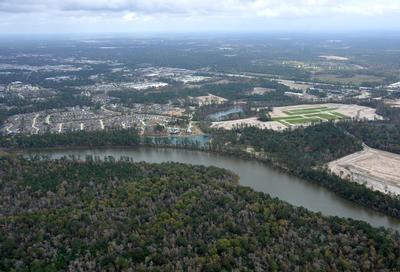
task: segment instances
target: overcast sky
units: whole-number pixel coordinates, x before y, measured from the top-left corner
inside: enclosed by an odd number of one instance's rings
[[[242,32],[317,31],[349,31],[356,30],[387,31],[400,30],[400,0],[0,0],[0,33],[4,34],[13,33],[76,33],[87,32],[94,33],[103,32],[107,33],[114,32],[150,33],[155,32]]]

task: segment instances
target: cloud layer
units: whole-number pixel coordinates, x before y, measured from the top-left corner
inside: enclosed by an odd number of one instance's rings
[[[318,26],[331,28],[357,25],[361,26],[366,23],[372,27],[388,28],[392,29],[399,24],[400,10],[400,0],[222,0],[218,1],[214,0],[0,0],[0,29],[9,32],[31,31],[46,32],[52,32],[52,28],[56,27],[62,31],[69,30],[73,33],[74,27],[85,23],[84,30],[97,32],[102,29],[112,31],[124,30],[131,31],[130,27],[140,28],[144,31],[149,30],[171,31],[178,30],[206,30],[213,26],[217,29],[234,30],[238,28],[243,30],[266,27],[272,28],[289,29],[294,26],[305,29]]]

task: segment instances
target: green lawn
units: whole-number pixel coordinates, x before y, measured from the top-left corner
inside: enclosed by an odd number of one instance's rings
[[[335,115],[340,118],[349,118],[349,117],[340,113],[336,112],[330,112],[334,115]]]
[[[317,111],[326,110],[330,108],[328,107],[317,107],[313,108],[303,108],[290,110],[288,111],[292,113],[301,114],[306,113],[310,111]]]
[[[291,124],[292,125],[296,125],[312,123],[318,123],[324,121],[319,118],[299,118],[301,119],[296,119],[288,120],[287,122]]]
[[[294,115],[300,115],[313,113],[324,112],[330,112],[338,109],[336,108],[322,107],[318,107],[316,108],[307,108],[299,109],[284,111],[285,114],[293,116]]]
[[[287,126],[290,125],[296,125],[312,123],[316,123],[327,120],[328,121],[332,121],[346,118],[348,117],[344,115],[335,111],[338,108],[322,107],[316,107],[314,108],[306,108],[290,110],[283,112],[288,116],[284,116],[272,118],[272,121],[277,121]]]
[[[294,116],[280,117],[272,118],[272,121],[279,121],[283,120],[286,121],[284,120],[298,119],[303,117],[301,116],[298,115]]]
[[[317,117],[327,120],[337,120],[343,118],[339,116],[332,113],[333,114],[325,113],[321,112],[323,113],[319,113],[304,115],[307,117]]]
[[[290,123],[287,122],[283,120],[278,120],[278,122],[285,126],[290,126]]]

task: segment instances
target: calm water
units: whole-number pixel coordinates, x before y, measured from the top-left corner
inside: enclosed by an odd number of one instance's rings
[[[320,212],[325,215],[330,215],[366,221],[372,225],[378,227],[382,226],[400,230],[400,220],[395,219],[376,212],[372,211],[339,197],[333,193],[319,186],[303,180],[287,175],[256,161],[251,161],[233,157],[197,151],[182,150],[176,149],[150,148],[107,148],[105,149],[69,149],[34,151],[29,151],[27,155],[32,154],[47,155],[54,159],[72,155],[84,160],[87,155],[99,156],[101,159],[105,156],[112,156],[116,158],[125,157],[130,157],[136,161],[143,161],[157,163],[171,161],[198,165],[215,166],[225,168],[231,170],[240,176],[240,184],[246,186],[250,187],[257,191],[261,191],[297,206],[302,206],[313,211]]]

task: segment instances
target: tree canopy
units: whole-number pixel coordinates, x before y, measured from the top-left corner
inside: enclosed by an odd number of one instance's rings
[[[153,164],[119,161],[109,158],[107,162],[82,162],[62,160],[54,161],[29,160],[18,158],[1,158],[0,223],[0,271],[91,271],[95,270],[108,271],[233,271],[395,271],[400,265],[400,234],[373,228],[366,223],[322,216],[302,208],[297,208],[269,196],[238,185],[236,175],[214,167],[193,166],[174,163]]]

